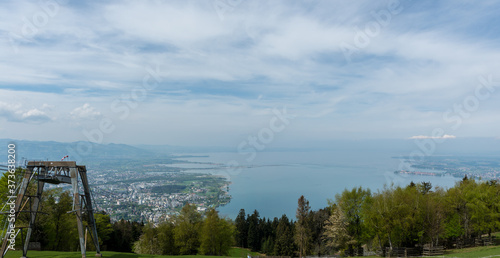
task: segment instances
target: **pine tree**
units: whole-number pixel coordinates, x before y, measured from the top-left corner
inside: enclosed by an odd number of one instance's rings
[[[286,215],[283,215],[280,219],[276,231],[276,238],[274,246],[274,255],[279,256],[294,256],[295,248],[293,232],[293,225],[289,221]]]
[[[235,220],[236,228],[237,232],[236,233],[236,245],[243,248],[247,248],[248,247],[247,243],[248,233],[248,224],[246,218],[245,210],[241,208],[238,215]]]
[[[298,207],[296,212],[296,216],[297,220],[295,228],[295,242],[299,248],[299,253],[300,257],[306,256],[308,252],[311,240],[311,234],[310,229],[308,223],[308,216],[310,208],[308,199],[307,201],[303,195],[298,199]]]
[[[257,210],[254,210],[254,213],[247,218],[248,228],[248,247],[253,251],[260,251],[261,247],[260,245],[261,243],[261,238],[259,230],[259,214]]]

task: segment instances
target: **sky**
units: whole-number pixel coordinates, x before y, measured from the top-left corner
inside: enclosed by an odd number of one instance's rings
[[[190,146],[232,146],[236,149],[251,145],[257,149],[269,146],[298,146],[339,139],[450,139],[466,137],[500,137],[500,14],[500,1],[385,1],[265,1],[221,0],[197,1],[89,1],[49,0],[33,1],[5,0],[0,8],[0,138],[52,141],[88,141],[100,143],[159,144]]]

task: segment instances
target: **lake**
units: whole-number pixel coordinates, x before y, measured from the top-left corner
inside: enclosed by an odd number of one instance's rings
[[[376,191],[383,188],[385,184],[406,185],[412,182],[431,182],[433,186],[452,187],[458,179],[450,176],[441,177],[406,175],[396,175],[392,173],[399,168],[400,160],[392,157],[402,154],[383,151],[337,150],[339,151],[309,151],[305,152],[293,151],[261,152],[250,162],[245,160],[249,156],[236,153],[199,153],[199,155],[208,155],[208,157],[181,158],[193,162],[207,162],[225,164],[236,161],[240,166],[236,169],[226,169],[218,165],[213,166],[196,164],[175,164],[180,167],[191,168],[188,172],[200,172],[224,175],[232,181],[229,192],[232,196],[231,202],[225,206],[217,208],[220,213],[234,219],[242,208],[248,213],[258,210],[261,217],[280,217],[283,213],[294,220],[298,199],[302,194],[309,201],[312,209],[318,209],[326,207],[329,199],[334,199],[336,194],[341,192],[345,189],[361,186]]]

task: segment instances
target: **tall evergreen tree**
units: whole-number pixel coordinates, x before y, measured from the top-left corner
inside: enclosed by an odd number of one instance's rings
[[[297,222],[295,224],[295,242],[299,248],[299,256],[302,257],[307,255],[308,253],[311,240],[311,232],[309,226],[308,216],[310,210],[309,201],[302,195],[298,200],[298,207],[296,213]]]
[[[286,215],[281,215],[283,216],[279,219],[279,223],[276,230],[276,238],[274,246],[274,255],[279,256],[293,256],[296,249],[293,232],[294,232],[293,225],[289,220]]]
[[[309,228],[310,226],[311,237],[312,241],[311,242],[311,253],[316,256],[322,256],[330,253],[325,241],[323,237],[326,222],[330,216],[331,210],[326,208],[315,211],[311,211],[309,215],[310,219]]]
[[[247,242],[248,234],[248,224],[246,218],[245,210],[241,208],[238,215],[235,220],[236,228],[236,237],[235,235],[236,241],[236,245],[243,248],[247,248],[248,246]]]
[[[248,216],[247,220],[248,226],[248,237],[247,239],[248,243],[248,247],[253,251],[260,251],[261,247],[261,236],[259,230],[259,214],[257,210],[254,210],[253,214],[249,216]]]

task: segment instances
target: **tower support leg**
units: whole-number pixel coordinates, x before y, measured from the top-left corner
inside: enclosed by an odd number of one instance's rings
[[[84,191],[84,193],[86,208],[88,216],[88,221],[91,233],[95,248],[96,248],[96,257],[102,257],[100,250],[99,242],[98,237],[97,231],[96,224],[94,217],[92,202],[90,191],[90,186],[89,188],[88,182],[87,175],[85,171],[80,171],[80,176],[82,183]]]
[[[81,207],[79,191],[78,186],[78,173],[76,168],[70,168],[70,175],[72,184],[73,192],[73,210],[75,211],[78,231],[81,250],[82,258],[86,258],[86,250],[84,237],[84,233],[82,219],[82,207]]]
[[[23,257],[27,257],[27,251],[29,246],[30,238],[33,229],[37,214],[39,205],[43,191],[44,186],[44,182],[42,181],[38,181],[37,190],[37,194],[34,199],[33,204],[33,205],[30,210],[30,216],[29,227],[28,227],[24,245],[23,250]]]

